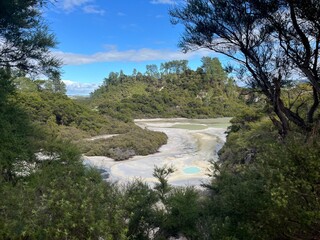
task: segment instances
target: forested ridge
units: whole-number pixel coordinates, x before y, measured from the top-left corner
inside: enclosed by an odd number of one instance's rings
[[[135,70],[131,75],[125,75],[123,71],[117,72],[112,72],[105,79],[103,85],[91,94],[91,106],[96,108],[101,112],[118,118],[124,120],[135,118],[156,117],[173,117],[202,118],[232,116],[242,108],[245,108],[244,96],[241,95],[242,91],[236,84],[233,78],[229,77],[227,73],[223,68],[218,58],[202,57],[202,65],[195,70],[191,70],[188,66],[188,60],[176,60],[163,63],[159,66],[154,64],[146,66],[146,72],[142,73]]]
[[[205,47],[236,59],[241,65],[228,75],[216,58],[205,57],[197,70],[189,70],[187,61],[170,61],[159,66],[147,64],[145,73],[134,72],[130,75],[113,72],[107,76],[102,86],[90,95],[90,99],[72,100],[65,95],[65,86],[60,78],[60,62],[50,54],[50,50],[57,42],[43,22],[41,9],[48,2],[40,0],[0,1],[0,30],[1,41],[0,50],[0,239],[169,239],[175,238],[198,239],[294,239],[319,240],[320,216],[319,66],[320,6],[318,1],[215,0],[211,1],[188,0],[185,5],[178,5],[171,9],[172,23],[185,25],[186,31],[179,44],[185,51]],[[83,166],[81,154],[105,155],[121,161],[135,154],[149,154],[166,142],[166,135],[138,128],[132,123],[133,118],[170,117],[206,118],[232,115],[232,123],[227,132],[227,141],[219,153],[220,161],[212,164],[211,179],[201,187],[173,187],[168,182],[168,178],[175,170],[169,167],[155,167],[153,174],[158,181],[153,187],[139,180],[123,185],[103,180],[98,170]],[[101,134],[120,134],[112,138],[89,143],[84,139]],[[245,88],[238,87],[232,78],[235,74],[248,84]],[[32,80],[34,74],[47,75],[47,80]]]

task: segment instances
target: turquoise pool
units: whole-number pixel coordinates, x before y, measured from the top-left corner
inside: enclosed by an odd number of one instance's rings
[[[189,174],[193,174],[201,172],[199,171],[201,170],[197,167],[188,167],[183,170],[185,172],[183,173]]]

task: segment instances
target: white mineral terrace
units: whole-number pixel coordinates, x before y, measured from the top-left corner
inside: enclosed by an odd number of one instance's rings
[[[168,136],[168,140],[167,144],[162,146],[157,153],[145,156],[136,156],[124,161],[114,161],[113,159],[101,156],[96,156],[92,157],[84,156],[84,163],[88,165],[107,170],[110,172],[110,180],[124,183],[136,179],[140,179],[152,184],[157,181],[152,175],[155,166],[161,167],[165,165],[174,167],[175,171],[169,178],[169,183],[173,185],[183,186],[188,185],[199,185],[204,182],[208,181],[210,171],[211,161],[217,161],[217,151],[221,148],[225,141],[225,132],[230,123],[230,118],[202,119],[190,119],[176,118],[174,119],[139,119],[134,121],[138,126],[152,130],[164,132]]]

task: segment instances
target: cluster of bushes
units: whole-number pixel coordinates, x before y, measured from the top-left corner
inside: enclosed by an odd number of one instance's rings
[[[0,189],[2,195],[0,213],[0,235],[2,239],[89,239],[165,239],[170,236],[182,233],[192,236],[194,227],[192,227],[193,221],[197,216],[197,203],[198,193],[194,188],[172,190],[167,184],[162,169],[158,175],[163,184],[154,189],[141,181],[137,181],[124,186],[120,186],[104,181],[96,170],[85,168],[78,159],[71,156],[78,156],[72,147],[64,143],[61,150],[69,152],[70,156],[38,163],[36,171],[30,175],[19,179],[13,184],[9,182],[2,182]],[[61,156],[66,154],[60,151]]]
[[[125,223],[123,220],[120,195],[117,189],[111,184],[104,182],[98,172],[84,167],[79,159],[79,153],[76,148],[64,142],[55,142],[54,146],[51,145],[51,149],[59,156],[47,161],[36,161],[36,170],[31,174],[24,177],[16,178],[14,182],[10,181],[3,181],[2,175],[0,189],[1,194],[0,205],[0,239],[6,239],[97,239],[101,238],[106,239],[125,239],[126,231]]]
[[[293,130],[284,139],[280,138],[276,128],[260,111],[250,113],[246,112],[239,117],[233,119],[233,124],[229,130],[228,138],[226,143],[220,152],[221,166],[216,165],[214,177],[209,185],[211,191],[211,204],[208,209],[212,212],[213,238],[248,239],[316,239],[319,234],[320,218],[319,211],[320,207],[319,196],[320,165],[319,158],[320,154],[319,147],[319,132],[314,132],[313,136],[307,136],[292,126]]]
[[[94,155],[103,156],[107,156],[116,160],[124,160],[136,155],[146,155],[154,153],[164,144],[167,142],[167,137],[164,133],[160,132],[156,132],[136,127],[130,131],[125,134],[121,134],[107,139],[100,139],[92,141],[83,141],[80,147],[84,153],[84,154],[89,156]]]
[[[98,113],[78,104],[66,96],[61,94],[40,91],[38,92],[29,93],[21,92],[18,94],[17,101],[25,111],[29,114],[31,119],[43,125],[46,124],[54,126],[58,129],[59,126],[70,127],[76,128],[91,135],[95,135],[101,132],[117,132],[122,128],[120,127],[111,128],[111,124],[109,120],[101,116]]]
[[[17,89],[13,99],[29,116],[30,120],[35,122],[43,126],[48,126],[48,130],[67,138],[71,140],[76,140],[84,136],[91,136],[99,134],[119,133],[123,133],[129,130],[133,124],[132,122],[128,123],[123,122],[108,116],[102,116],[95,110],[88,107],[81,103],[81,101],[77,102],[62,93],[56,93],[46,89],[39,88],[36,82],[25,77],[14,79],[15,88]],[[71,138],[73,134],[75,137]]]

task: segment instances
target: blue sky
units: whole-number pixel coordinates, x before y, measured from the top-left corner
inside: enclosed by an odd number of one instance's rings
[[[51,30],[56,36],[59,43],[56,49],[52,52],[61,59],[64,64],[62,69],[63,73],[62,78],[66,84],[69,95],[87,95],[101,84],[103,80],[110,72],[123,70],[127,74],[131,74],[134,68],[143,73],[147,64],[158,64],[172,60],[187,59],[191,68],[199,67],[201,56],[218,56],[212,52],[205,50],[183,54],[177,46],[180,37],[183,32],[183,26],[171,25],[168,10],[181,0],[57,0],[56,4],[48,6],[44,13]]]

